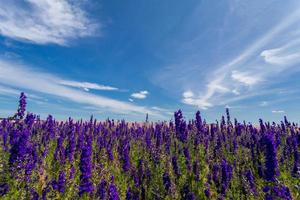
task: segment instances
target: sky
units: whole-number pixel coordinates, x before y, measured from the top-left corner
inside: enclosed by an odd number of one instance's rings
[[[17,109],[19,93],[24,91],[28,98],[27,110],[38,114],[44,119],[49,113],[58,119],[66,119],[70,116],[76,119],[88,119],[91,115],[101,120],[108,118],[125,119],[132,121],[144,121],[147,112],[151,121],[171,120],[175,110],[182,109],[185,119],[192,119],[198,109],[209,123],[220,119],[225,112],[225,108],[229,108],[232,116],[241,121],[257,122],[259,118],[279,122],[285,114],[290,120],[299,122],[300,100],[300,2],[296,0],[253,0],[249,1],[237,0],[155,0],[150,1],[140,0],[122,1],[118,0],[0,0],[0,117],[12,116]]]

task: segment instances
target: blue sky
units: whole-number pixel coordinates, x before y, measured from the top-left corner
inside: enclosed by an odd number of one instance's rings
[[[299,122],[300,104],[300,4],[298,0],[268,0],[264,1],[256,0],[249,1],[233,0],[188,0],[183,2],[178,0],[154,1],[133,0],[129,1],[89,0],[78,1],[70,0],[61,1],[49,0],[1,0],[0,17],[0,117],[8,116],[15,112],[20,91],[24,91],[28,96],[28,110],[44,117],[50,114],[61,120],[69,116],[87,119],[92,113],[97,119],[114,118],[142,121],[148,112],[151,120],[169,120],[175,110],[181,108],[187,118],[192,118],[198,109],[209,122],[219,119],[226,107],[230,108],[232,115],[241,120],[256,122],[261,118],[278,121],[285,115],[292,120]]]

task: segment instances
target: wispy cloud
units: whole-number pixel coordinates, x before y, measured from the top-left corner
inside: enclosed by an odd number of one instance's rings
[[[221,105],[254,96],[263,94],[268,90],[266,86],[272,83],[272,78],[276,77],[281,72],[299,62],[300,56],[300,46],[299,41],[294,38],[291,39],[296,41],[286,43],[285,37],[283,37],[283,33],[294,31],[294,25],[300,18],[300,9],[298,9],[285,18],[262,36],[257,39],[254,43],[243,51],[236,57],[227,63],[218,67],[212,71],[207,73],[207,81],[203,84],[206,88],[201,87],[200,90],[192,90],[194,95],[197,91],[197,95],[186,97],[186,91],[183,91],[182,102],[189,105],[193,105],[203,109],[206,109],[215,105]],[[269,46],[276,42],[278,45],[280,41],[284,44],[278,48],[265,50]],[[282,65],[279,69],[276,65]],[[236,96],[231,95],[233,92]],[[261,58],[263,58],[263,63]]]
[[[208,102],[195,96],[195,95],[192,91],[188,90],[183,93],[183,97],[182,102],[188,105],[197,106],[197,107],[205,110],[206,109],[209,107],[213,106]]]
[[[277,48],[271,49],[266,50],[262,51],[260,55],[261,55],[266,63],[277,65],[286,65],[284,66],[292,65],[298,63],[299,63],[300,55],[300,41],[297,39],[285,45]]]
[[[266,101],[262,101],[259,105],[259,106],[264,107],[269,105],[270,104]]]
[[[110,86],[103,85],[95,83],[86,82],[82,82],[72,81],[63,80],[59,82],[59,83],[63,85],[68,86],[84,89],[85,91],[89,91],[90,89],[97,90],[105,90],[112,91],[119,90],[118,88]]]
[[[248,86],[251,86],[259,82],[260,81],[261,81],[259,77],[251,75],[250,73],[245,72],[241,72],[234,70],[233,69],[231,76],[232,79]]]
[[[272,113],[278,114],[281,113],[285,113],[285,111],[283,110],[272,110]]]
[[[70,39],[71,39],[93,35],[99,25],[94,23],[87,17],[87,13],[83,10],[81,5],[77,2],[69,0],[64,0],[60,1],[54,0],[30,0],[24,1],[13,0],[2,2],[0,9],[0,33],[5,36],[17,40],[26,41],[39,44],[43,44],[52,43],[62,45],[66,45]]]
[[[66,86],[62,85],[59,83],[62,79],[51,74],[39,72],[23,64],[14,63],[6,60],[0,59],[0,83],[8,86],[12,88],[17,88],[21,90],[27,89],[28,90],[44,94],[47,94],[62,98],[77,103],[89,105],[97,107],[100,109],[104,109],[112,112],[129,114],[134,113],[138,113],[142,114],[147,113],[159,116],[159,113],[155,112],[152,110],[142,106],[138,106],[133,104],[109,98],[102,96],[89,93]],[[1,89],[2,91],[11,93],[15,94],[16,90]]]
[[[133,98],[139,99],[143,99],[147,98],[147,97],[149,94],[149,92],[145,90],[144,91],[136,92],[137,93],[132,93],[131,96]]]

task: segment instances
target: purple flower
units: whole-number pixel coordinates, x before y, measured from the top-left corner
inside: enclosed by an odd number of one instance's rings
[[[109,186],[109,200],[118,200],[120,199],[119,196],[117,188],[114,183],[114,177],[110,178],[112,179],[112,181],[110,185]]]
[[[204,191],[205,196],[208,198],[210,198],[211,193],[210,192],[210,187],[207,187]]]
[[[70,131],[69,129],[68,140],[68,144],[66,150],[66,157],[68,157],[71,164],[73,162],[75,150],[76,150],[76,142],[75,137],[74,128],[71,122],[70,123],[69,127]]]
[[[222,174],[221,178],[222,186],[221,190],[222,194],[225,194],[227,189],[229,185],[229,183],[232,177],[232,168],[230,164],[225,160],[222,160],[221,165]]]
[[[300,171],[299,162],[299,155],[298,150],[295,150],[294,153],[294,163],[293,167],[292,174],[296,176],[299,176]]]
[[[130,146],[129,139],[125,139],[124,141],[121,141],[119,148],[119,154],[120,160],[122,163],[122,167],[125,173],[126,172],[130,169],[130,155],[129,157],[130,150]]]
[[[195,198],[195,196],[193,192],[189,192],[186,197],[186,200],[194,200]]]
[[[180,174],[177,161],[177,157],[175,156],[172,157],[172,162],[173,170],[175,174],[177,177],[177,179],[180,175]]]
[[[167,193],[169,193],[171,186],[171,180],[169,175],[166,171],[163,175],[163,184]]]
[[[195,160],[193,164],[193,173],[196,181],[199,181],[200,180],[199,173],[199,165],[198,160]]]
[[[97,193],[96,193],[98,198],[101,200],[104,200],[106,196],[107,184],[108,183],[104,180],[102,180],[99,184],[97,188]]]
[[[0,183],[0,197],[5,195],[9,190],[9,185],[6,183]]]
[[[73,165],[70,169],[69,178],[71,180],[74,178],[75,174],[75,168]]]
[[[247,170],[245,174],[247,180],[250,186],[250,188],[251,192],[253,192],[256,196],[257,194],[256,189],[256,185],[254,179],[254,177],[251,171],[252,170]]]
[[[133,200],[134,196],[134,195],[132,190],[129,186],[126,192],[126,200]]]
[[[190,161],[191,159],[190,153],[188,148],[186,147],[184,147],[183,152],[186,159],[185,163],[188,171],[192,170],[191,169]]]
[[[38,200],[39,199],[39,195],[36,191],[35,189],[31,189],[31,200]]]
[[[90,179],[91,179],[92,175],[92,140],[90,135],[87,135],[86,140],[86,145],[84,145],[82,151],[80,159],[79,167],[81,172],[80,178],[79,193],[80,197],[83,193],[87,193],[92,194],[94,189],[93,186],[93,184]]]
[[[195,197],[194,193],[190,191],[189,186],[189,184],[185,184],[181,190],[181,198],[187,200],[194,200],[195,198]]]
[[[139,200],[140,198],[139,199],[139,194],[138,193],[133,191],[129,186],[126,192],[126,200]]]
[[[65,172],[63,171],[62,170],[59,174],[58,180],[57,183],[58,187],[58,191],[61,193],[64,193],[65,189],[66,178],[65,177]]]
[[[261,141],[262,141],[262,145],[264,146],[265,152],[265,170],[264,174],[265,174],[264,178],[268,181],[274,181],[276,176],[279,175],[278,166],[276,155],[276,145],[274,139],[274,137],[272,133],[268,133],[264,135]]]
[[[199,132],[202,130],[202,121],[200,113],[200,111],[197,111],[196,114],[196,121],[195,121],[197,129]]]
[[[20,118],[18,119],[23,119],[25,115],[26,107],[26,94],[25,96],[24,92],[21,92],[19,100],[19,106],[17,112],[17,116]]]

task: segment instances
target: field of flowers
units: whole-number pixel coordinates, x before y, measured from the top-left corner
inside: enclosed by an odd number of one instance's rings
[[[228,109],[225,117],[215,124],[208,124],[202,119],[198,110],[194,120],[185,121],[180,110],[174,113],[174,121],[155,123],[128,123],[124,121],[107,120],[102,122],[97,121],[91,117],[90,121],[75,121],[70,118],[64,122],[59,122],[49,115],[47,119],[43,120],[31,113],[25,113],[26,103],[26,97],[23,92],[20,97],[18,110],[15,116],[2,120],[0,127],[0,199],[35,199],[107,199],[111,200],[124,199],[128,200],[149,199],[253,199],[300,199],[300,163],[299,159],[300,135],[298,125],[290,122],[285,118],[280,124],[268,123],[259,120],[259,126],[239,122],[235,119],[231,121]]]

